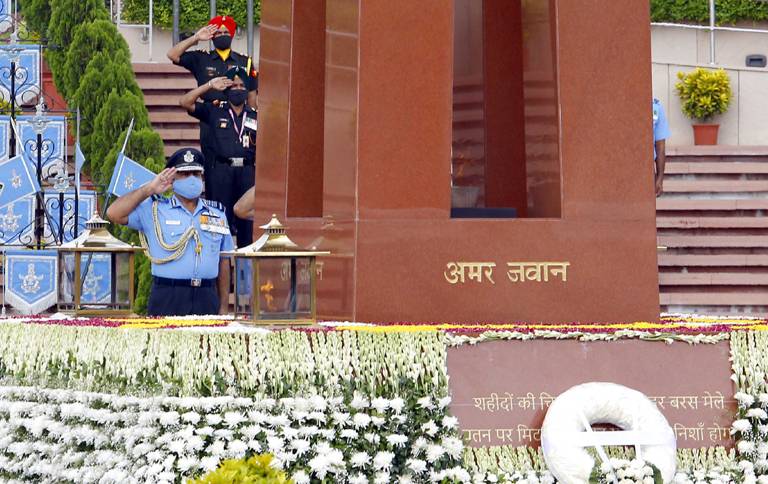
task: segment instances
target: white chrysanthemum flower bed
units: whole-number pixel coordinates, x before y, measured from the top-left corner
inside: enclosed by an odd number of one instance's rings
[[[326,478],[334,482],[420,482],[453,477],[469,483],[469,474],[460,467],[463,445],[457,436],[454,423],[446,414],[446,401],[425,397],[419,400],[368,398],[356,393],[354,406],[340,398],[241,398],[229,397],[185,398],[165,397],[143,398],[66,390],[42,390],[25,387],[0,387],[0,476],[37,482],[59,479],[81,483],[134,482],[175,483],[180,477],[191,476],[216,468],[222,459],[243,457],[247,453],[272,453],[276,464],[286,470],[298,484]]]

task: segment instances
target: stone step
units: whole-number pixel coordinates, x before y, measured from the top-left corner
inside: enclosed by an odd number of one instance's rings
[[[198,120],[187,113],[187,111],[180,107],[175,108],[177,109],[160,111],[150,111],[149,114],[150,120],[153,125],[157,123],[178,124],[187,124],[197,126],[198,124]]]
[[[656,201],[656,205],[657,211],[719,211],[742,210],[763,210],[768,209],[768,199],[761,198],[741,199],[702,199],[670,198],[659,197]]]
[[[702,192],[734,193],[743,192],[768,192],[768,179],[764,180],[713,180],[709,179],[695,180],[689,180],[665,179],[664,186],[665,192],[691,193]]]
[[[149,74],[182,74],[189,75],[189,71],[182,67],[169,63],[166,62],[162,63],[133,63],[133,69],[137,76]]]
[[[709,161],[705,162],[697,161],[674,161],[665,163],[665,175],[690,174],[768,174],[768,157],[765,162],[755,161],[748,162],[744,161]]]
[[[756,216],[750,217],[736,216],[732,217],[704,216],[697,217],[693,216],[671,216],[657,215],[656,220],[657,229],[671,228],[686,229],[698,229],[702,228],[713,229],[754,228],[768,228],[768,217]]]
[[[764,235],[692,235],[666,234],[660,233],[657,238],[658,245],[670,248],[768,248],[768,232]]]
[[[156,130],[164,140],[173,141],[179,141],[199,143],[199,129],[196,127],[192,128],[160,128]]]
[[[768,305],[768,291],[752,292],[713,292],[709,291],[695,292],[662,292],[660,295],[660,304],[664,306],[676,305],[715,306],[764,306]]]
[[[186,92],[198,86],[195,80],[188,72],[186,75],[175,75],[171,77],[137,77],[138,86],[145,92],[159,91],[171,91]]]
[[[709,286],[713,285],[746,286],[768,286],[768,273],[744,273],[722,272],[690,272],[686,273],[659,273],[659,284],[662,286]]]
[[[689,266],[702,267],[764,267],[768,266],[768,254],[680,254],[660,253],[658,257],[658,262],[660,267],[685,267]],[[764,302],[768,305],[768,299]]]

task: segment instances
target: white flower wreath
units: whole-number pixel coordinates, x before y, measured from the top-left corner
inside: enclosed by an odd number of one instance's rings
[[[600,439],[607,445],[620,445],[619,439],[601,432],[600,438],[590,434],[592,423],[605,423],[614,425],[625,431],[621,436],[635,445],[638,455],[658,468],[665,483],[673,481],[676,468],[676,442],[674,432],[654,403],[641,393],[621,385],[610,383],[591,382],[573,387],[556,398],[549,407],[542,428],[542,448],[548,468],[559,481],[571,484],[588,484],[595,462],[585,448],[595,446]]]

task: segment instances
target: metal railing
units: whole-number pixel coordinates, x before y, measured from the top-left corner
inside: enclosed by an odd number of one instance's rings
[[[112,20],[118,27],[135,28],[140,28],[145,30],[144,38],[147,38],[149,51],[148,56],[150,61],[152,60],[153,38],[153,0],[148,0],[148,24],[128,24],[122,23],[121,15],[122,9],[122,0],[109,0],[109,6]],[[253,57],[254,31],[253,25],[254,11],[254,0],[246,0],[247,20],[247,55]],[[179,0],[172,0],[173,21],[172,26],[172,41],[175,45],[179,40],[179,19],[180,13]],[[209,0],[209,9],[210,17],[216,16],[217,10],[217,0]]]
[[[153,0],[148,0],[148,24],[131,24],[123,23],[121,18],[122,10],[122,0],[109,0],[109,7],[112,20],[118,28],[122,27],[127,28],[136,28],[145,30],[142,36],[142,40],[146,39],[148,46],[148,59],[152,62],[153,48],[153,27],[154,23]]]
[[[683,24],[663,22],[651,22],[652,26],[677,28],[709,31],[709,65],[716,65],[716,54],[715,39],[717,31],[724,31],[750,33],[768,34],[768,30],[764,29],[733,27],[724,27],[716,25],[716,11],[715,0],[709,0],[709,12],[710,16],[708,25]]]

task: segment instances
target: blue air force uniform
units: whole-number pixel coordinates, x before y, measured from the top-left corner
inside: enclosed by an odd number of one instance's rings
[[[652,102],[653,118],[653,133],[654,141],[653,145],[654,153],[654,161],[657,156],[655,144],[658,141],[665,140],[670,137],[671,134],[667,119],[661,102],[654,97]]]
[[[154,277],[190,281],[198,279],[202,281],[215,279],[218,275],[220,252],[233,250],[234,246],[225,214],[218,202],[199,199],[194,213],[190,213],[174,195],[170,198],[155,196],[143,201],[129,217],[128,227],[145,233],[150,254],[156,258],[169,257],[173,253],[164,249],[161,245],[154,227],[153,212],[153,203],[157,202],[158,221],[160,233],[166,244],[177,243],[189,226],[194,227],[199,236],[202,249],[199,258],[195,252],[195,245],[192,239],[179,258],[163,264],[152,264],[152,273]]]
[[[129,216],[127,226],[144,234],[150,258],[153,281],[148,307],[149,315],[161,315],[217,314],[219,309],[219,298],[216,285],[222,251],[234,250],[234,246],[224,210],[220,203],[198,198],[196,208],[191,213],[174,194],[169,198],[161,196],[153,196],[142,202]],[[198,150],[182,149],[170,158],[167,167],[176,167],[178,171],[202,171],[202,155]],[[189,239],[182,251],[179,242],[184,238]],[[188,163],[182,160],[185,154],[195,160]],[[178,249],[169,249],[177,245]]]

